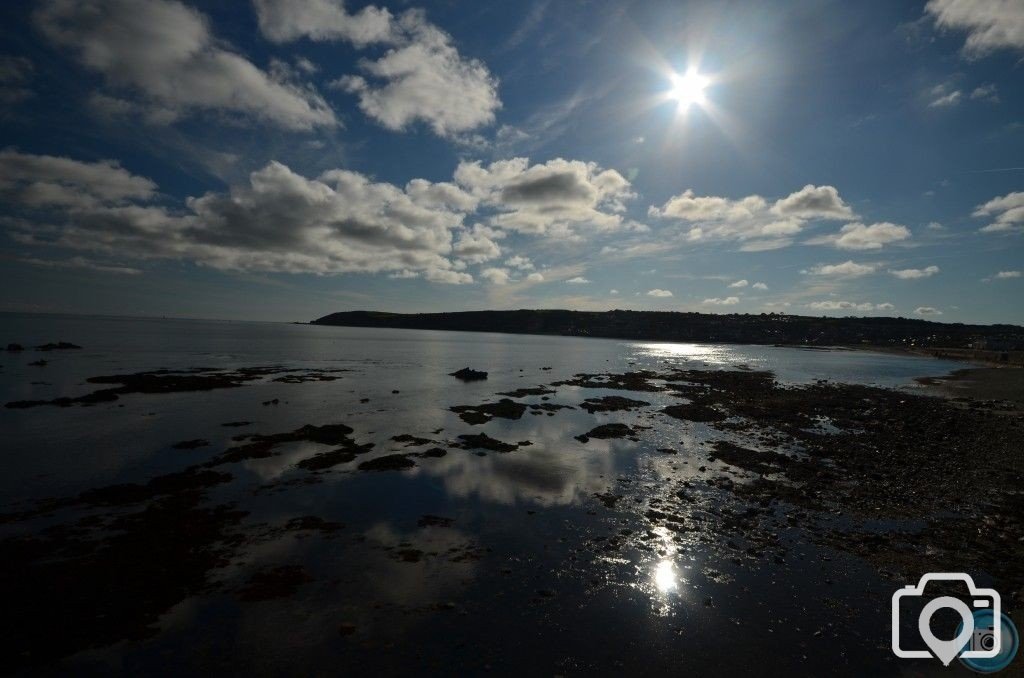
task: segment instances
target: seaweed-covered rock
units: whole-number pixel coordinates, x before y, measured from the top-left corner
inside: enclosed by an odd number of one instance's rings
[[[590,438],[603,439],[616,439],[629,437],[634,435],[634,430],[626,424],[618,423],[611,423],[598,426],[587,433],[576,436],[576,439],[584,443],[588,442]]]
[[[474,406],[468,405],[454,406],[449,409],[459,415],[461,419],[467,423],[474,425],[486,423],[495,418],[501,418],[515,420],[520,419],[526,410],[527,406],[504,397],[498,403],[486,403]]]
[[[486,380],[488,377],[488,372],[476,370],[466,367],[450,374],[450,376],[453,376],[463,381],[469,381]]]
[[[414,467],[416,464],[405,454],[391,454],[368,460],[359,464],[359,470],[366,471],[377,471],[400,470]]]

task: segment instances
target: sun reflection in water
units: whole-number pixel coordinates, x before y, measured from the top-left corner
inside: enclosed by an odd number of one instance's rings
[[[645,343],[635,345],[636,350],[643,355],[654,357],[661,357],[682,358],[703,361],[711,363],[726,363],[730,358],[728,350],[720,346],[690,343]]]
[[[653,578],[653,582],[655,587],[659,593],[666,594],[678,590],[678,579],[674,563],[670,560],[663,560],[658,563],[654,571]]]

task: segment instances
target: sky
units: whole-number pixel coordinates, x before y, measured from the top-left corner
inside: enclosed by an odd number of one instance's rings
[[[947,322],[1024,324],[1024,3],[1014,0],[712,2],[569,0],[362,3],[337,0],[258,0],[226,3],[171,0],[41,0],[0,6],[0,310],[298,321],[348,309],[412,312],[524,308],[616,309],[918,317]]]

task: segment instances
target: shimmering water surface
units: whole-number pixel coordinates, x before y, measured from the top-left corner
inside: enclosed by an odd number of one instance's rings
[[[95,391],[88,377],[161,369],[279,367],[338,371],[336,380],[284,384],[267,377],[236,388],[168,394],[131,394],[92,406],[0,409],[4,443],[0,512],[25,511],[43,499],[73,496],[90,488],[142,481],[203,463],[233,445],[232,436],[289,432],[304,425],[347,424],[358,444],[374,443],[373,451],[321,473],[310,473],[295,464],[329,448],[310,442],[288,443],[270,456],[223,466],[232,479],[209,489],[202,501],[246,512],[225,561],[205,573],[206,585],[161,609],[147,634],[80,651],[47,666],[52,671],[197,673],[220,672],[285,675],[431,672],[444,675],[625,673],[800,674],[898,672],[887,650],[888,621],[867,594],[889,596],[888,585],[855,558],[802,544],[784,564],[742,560],[716,539],[715,521],[686,539],[643,521],[650,499],[681,482],[700,480],[706,442],[718,435],[705,425],[662,417],[655,410],[676,401],[669,395],[560,386],[552,395],[520,397],[519,402],[573,406],[470,426],[447,408],[496,401],[502,391],[549,384],[581,372],[620,372],[671,367],[770,370],[784,383],[804,383],[820,379],[912,388],[912,377],[944,374],[963,365],[943,361],[857,351],[631,342],[612,340],[183,320],[1,315],[0,341],[34,345],[61,340],[82,345],[81,350],[0,354],[0,402],[47,399]],[[282,566],[302,568],[303,580],[281,595],[250,601],[241,593],[255,572]],[[418,452],[432,446],[448,450],[441,458],[416,458],[412,469],[378,472],[358,471],[358,463],[395,452]],[[577,408],[584,399],[606,395],[640,398],[654,406],[641,412],[587,413]],[[459,434],[483,432],[502,441],[531,443],[506,454],[452,448]],[[577,441],[574,437],[608,421],[640,424],[639,439]],[[55,515],[0,525],[2,537],[30,534],[68,517]],[[332,533],[274,529],[304,515],[344,524]],[[465,366],[489,372],[488,380],[464,383],[447,374]],[[390,438],[405,433],[432,443],[408,447]],[[174,443],[204,438],[210,445],[182,451]],[[621,494],[616,506],[606,506],[594,495]]]

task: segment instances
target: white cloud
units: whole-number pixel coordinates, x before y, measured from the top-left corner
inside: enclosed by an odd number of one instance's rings
[[[565,282],[568,284],[589,284],[591,281],[581,276],[578,276],[573,278],[567,279]]]
[[[728,287],[733,288],[743,288],[747,287],[749,283],[746,279],[741,279],[730,284]]]
[[[480,277],[495,285],[506,285],[510,280],[509,272],[507,269],[492,267],[481,270],[479,274]]]
[[[412,122],[423,121],[439,136],[453,137],[493,122],[501,104],[497,91],[497,82],[482,61],[464,58],[451,43],[451,36],[426,20],[422,12],[413,10],[405,13],[393,25],[399,43],[377,60],[362,60],[361,67],[366,76],[345,76],[332,84],[358,96],[361,110],[387,129],[404,131]]]
[[[995,221],[979,230],[986,233],[1003,232],[1016,232],[1024,230],[1024,192],[1012,192],[1006,195],[995,198],[981,205],[977,206],[973,213],[973,217],[995,217]]]
[[[995,279],[1012,279],[1021,277],[1021,272],[1016,270],[1010,271],[1001,271],[994,275]]]
[[[8,203],[29,210],[46,209],[46,219],[38,223],[15,221],[16,239],[27,244],[46,244],[139,259],[163,258],[188,259],[213,268],[324,274],[367,272],[421,273],[427,280],[450,283],[471,283],[472,277],[451,260],[453,234],[461,229],[464,213],[432,191],[408,193],[393,184],[373,182],[359,173],[333,169],[311,180],[274,161],[250,175],[248,182],[188,200],[180,212],[147,203],[156,197],[156,185],[109,162],[88,163],[48,156],[29,156],[5,150],[0,156],[0,190]],[[461,202],[454,194],[447,200]]]
[[[979,100],[991,103],[999,103],[1000,100],[996,86],[993,84],[989,83],[978,86],[971,92],[970,97],[973,100]]]
[[[544,281],[544,276],[539,272],[532,272],[525,277],[528,282],[533,282],[538,283]]]
[[[500,247],[495,243],[487,229],[477,224],[473,229],[461,232],[452,251],[455,255],[469,263],[481,263],[501,256]]]
[[[937,97],[928,104],[929,107],[938,108],[946,108],[954,106],[959,103],[963,93],[959,90],[954,90]]]
[[[885,222],[868,225],[861,223],[852,223],[844,225],[838,233],[809,240],[807,244],[829,244],[840,249],[851,250],[869,250],[880,249],[885,245],[911,238],[910,230],[904,226]]]
[[[280,74],[267,73],[230,49],[210,32],[208,19],[199,12],[175,0],[48,0],[33,13],[36,26],[49,41],[72,51],[83,66],[104,76],[108,85],[141,95],[147,104],[182,114],[196,109],[232,113],[269,122],[285,128],[301,130],[336,124],[334,113],[322,98],[309,86],[294,82]]]
[[[647,296],[663,298],[672,297],[673,295],[672,291],[661,289],[652,289],[647,292]]]
[[[849,260],[839,264],[819,264],[801,272],[801,273],[818,276],[845,278],[855,278],[874,273],[877,267],[873,264],[860,264]]]
[[[872,310],[891,310],[895,307],[890,303],[874,304],[868,301],[861,302],[828,300],[826,301],[812,301],[806,306],[815,310],[857,310],[862,312]]]
[[[769,288],[768,287],[765,283],[761,282],[757,282],[752,285],[753,290],[754,289],[762,290],[766,290]]]
[[[611,289],[609,292],[610,295],[618,295],[619,293],[620,292],[616,289]]]
[[[689,225],[686,239],[692,242],[710,240],[736,240],[742,242],[741,249],[745,251],[761,251],[785,247],[792,243],[792,237],[802,231],[807,221],[815,219],[835,220],[854,218],[854,214],[832,186],[809,185],[771,204],[762,196],[752,195],[736,200],[715,196],[697,196],[689,189],[665,202],[661,207],[651,206],[648,211],[650,217],[675,221]]]
[[[933,221],[927,224],[926,228],[930,230],[943,230],[946,228],[939,222]]]
[[[81,269],[99,272],[126,275],[137,275],[142,273],[141,269],[98,262],[79,256],[59,260],[34,258],[28,257],[19,259],[19,261],[38,267],[69,269]]]
[[[535,266],[528,257],[518,255],[514,255],[505,261],[505,265],[513,268],[525,271],[528,270],[533,270]]]
[[[942,311],[938,309],[933,307],[923,306],[915,309],[914,313],[918,315],[924,316],[929,315],[942,315]]]
[[[497,212],[489,220],[490,226],[531,234],[546,234],[556,237],[573,237],[577,228],[608,232],[634,228],[632,224],[625,222],[621,214],[625,209],[625,202],[635,197],[629,182],[615,170],[603,169],[594,163],[557,158],[544,163],[530,166],[527,157],[493,162],[485,167],[479,162],[461,162],[454,174],[457,183]]]
[[[739,303],[739,298],[735,296],[731,296],[724,298],[705,298],[702,303],[706,305],[735,305]]]
[[[181,116],[180,110],[149,102],[140,102],[113,96],[95,91],[88,99],[88,107],[99,117],[110,120],[122,117],[136,116],[141,118],[148,124],[156,126],[168,125],[177,121]]]
[[[273,42],[282,43],[305,37],[315,41],[346,40],[359,48],[375,43],[391,43],[396,39],[392,16],[388,10],[370,5],[353,14],[349,14],[340,0],[254,0],[259,26],[263,35]]]
[[[913,269],[891,270],[889,272],[896,277],[903,280],[927,278],[940,272],[939,266],[931,265],[921,269]]]
[[[800,190],[776,202],[771,209],[773,213],[782,216],[791,216],[803,219],[842,219],[851,218],[855,216],[849,206],[841,199],[836,188],[832,186],[816,186],[809,184]]]
[[[30,207],[86,207],[103,203],[122,204],[130,200],[150,200],[158,187],[149,179],[131,174],[114,161],[106,160],[90,163],[57,156],[25,154],[8,149],[0,152],[0,195],[8,202],[18,203]]]
[[[967,32],[967,39],[963,49],[968,56],[978,57],[1000,48],[1024,49],[1024,4],[1016,0],[930,0],[925,7],[925,12],[931,16],[936,26],[947,29],[962,30]]]

